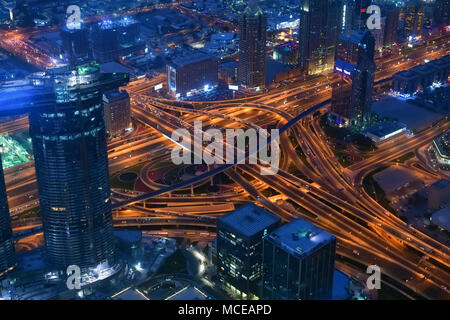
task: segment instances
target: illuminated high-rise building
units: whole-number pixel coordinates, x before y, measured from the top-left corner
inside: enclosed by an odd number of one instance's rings
[[[238,82],[242,85],[249,88],[263,88],[265,84],[266,52],[266,36],[267,18],[261,9],[256,5],[256,1],[251,0],[241,16],[239,25],[240,27],[239,53],[238,76]]]
[[[194,94],[210,90],[218,85],[218,62],[217,58],[211,55],[196,52],[187,56],[175,59],[167,65],[167,80],[169,92],[174,98],[188,97]]]
[[[331,116],[339,126],[346,126],[359,123],[370,114],[371,99],[375,69],[374,56],[374,50],[375,40],[369,30],[358,30],[354,31],[348,30],[341,35],[336,51],[335,72],[339,74],[342,78],[337,83],[333,84],[332,93],[332,97]]]
[[[231,292],[242,299],[252,299],[260,295],[260,281],[262,273],[262,238],[279,226],[280,219],[276,216],[262,208],[252,203],[248,203],[230,213],[219,218],[217,226],[217,270],[219,279],[222,287]]]
[[[105,19],[93,25],[91,34],[93,51],[94,58],[100,62],[107,62],[119,59],[119,58],[135,52],[144,51],[145,45],[140,39],[140,25],[137,21],[130,17],[123,17],[120,19]]]
[[[423,1],[419,0],[410,0],[405,4],[404,11],[404,24],[403,29],[405,38],[420,36],[422,32],[424,24],[424,13],[425,7]]]
[[[281,227],[263,238],[263,260],[262,299],[279,300],[320,300],[331,299],[333,284],[336,243],[336,238],[327,232],[302,219],[297,219]]]
[[[0,154],[0,276],[9,270],[13,268],[16,262],[15,257],[14,245],[12,236],[12,232],[10,223],[10,219],[9,208],[8,204],[2,163]]]
[[[104,117],[106,130],[109,135],[113,136],[125,132],[125,130],[131,127],[131,119],[130,98],[128,94],[125,90],[120,91],[116,89],[103,93],[104,113]]]
[[[307,74],[317,74],[323,72],[332,70],[334,63],[335,46],[337,39],[342,27],[342,3],[338,0],[302,0],[300,6],[299,43],[299,67]]]
[[[100,265],[112,264],[115,258],[113,240],[112,219],[106,139],[102,99],[103,91],[125,85],[128,81],[128,76],[124,74],[101,74],[97,64],[81,65],[73,70],[53,70],[33,76],[32,80],[35,86],[41,86],[52,92],[53,97],[37,108],[31,108],[29,116],[30,134],[32,141],[47,255],[50,263],[55,267],[63,268],[69,265],[77,265],[83,269]]]

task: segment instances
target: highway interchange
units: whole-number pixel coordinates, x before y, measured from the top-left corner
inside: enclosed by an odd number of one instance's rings
[[[412,227],[384,208],[365,192],[362,183],[364,177],[377,168],[400,156],[429,144],[433,138],[448,130],[450,126],[448,121],[442,121],[439,126],[430,127],[408,139],[405,137],[380,147],[374,155],[346,168],[337,161],[319,124],[318,113],[327,112],[331,95],[331,85],[337,80],[333,73],[284,84],[258,95],[234,100],[209,102],[181,102],[148,96],[156,84],[165,81],[163,75],[132,82],[125,88],[131,95],[133,118],[136,127],[145,128],[109,142],[109,167],[112,174],[142,162],[170,161],[170,151],[176,145],[170,139],[171,132],[181,127],[192,131],[193,122],[200,120],[205,124],[219,128],[256,128],[275,125],[286,130],[280,137],[281,158],[279,171],[273,176],[261,175],[260,165],[215,166],[199,178],[192,180],[196,185],[223,171],[237,186],[227,193],[201,195],[195,194],[176,194],[176,190],[190,185],[188,180],[174,186],[156,186],[147,181],[146,186],[155,191],[146,193],[114,189],[112,193],[115,225],[119,227],[140,227],[159,226],[166,235],[179,235],[212,238],[217,214],[209,215],[201,210],[201,206],[216,205],[222,209],[224,205],[241,203],[249,199],[258,203],[287,221],[301,216],[338,237],[337,254],[361,265],[378,264],[391,284],[400,289],[407,288],[428,299],[450,299],[450,269],[449,248]],[[405,49],[402,55],[377,59],[376,81],[388,81],[393,74],[449,53],[449,35],[439,37],[423,46]],[[4,170],[12,216],[39,204],[33,161]],[[0,124],[0,133],[13,133],[27,130],[28,125],[26,116]],[[168,210],[172,202],[196,208],[179,212]],[[276,200],[282,198],[296,204],[301,210],[278,204]],[[262,192],[270,187],[278,193],[278,197],[266,197]],[[292,165],[302,173],[301,177],[289,172]],[[165,209],[153,210],[154,203],[166,205]],[[166,230],[164,226],[179,226],[179,230]],[[33,58],[41,64],[43,56],[39,54]],[[301,149],[304,159],[297,153]],[[34,219],[32,225],[39,224]]]

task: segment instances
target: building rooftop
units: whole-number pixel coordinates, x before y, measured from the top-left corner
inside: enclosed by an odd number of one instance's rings
[[[362,43],[365,36],[366,36],[367,32],[371,32],[367,30],[350,30],[350,29],[345,32],[344,32],[340,35],[340,39],[346,41],[347,41],[358,44]]]
[[[111,102],[129,98],[128,92],[124,90],[118,91],[120,90],[111,90],[104,93],[104,100],[107,102]]]
[[[436,121],[441,119],[443,115],[437,113],[409,102],[389,96],[381,99],[379,101],[372,103],[372,112],[376,114],[381,118],[385,117],[388,119],[404,123],[410,131],[419,131],[431,125]]]
[[[440,180],[439,180],[434,183],[433,183],[431,187],[442,190],[446,189],[450,187],[450,180],[442,179]]]
[[[272,225],[279,222],[281,220],[277,216],[251,202],[250,202],[237,209],[230,213],[219,218],[221,222],[229,226],[241,234],[245,236],[249,237],[257,233],[262,231]]]
[[[213,58],[212,56],[204,53],[196,53],[191,55],[174,59],[171,64],[175,67],[178,68],[184,67],[183,66]]]
[[[364,132],[380,138],[392,136],[400,132],[406,128],[406,125],[400,122],[397,122],[387,121],[373,126],[365,130],[364,131]]]
[[[405,79],[418,78],[419,76],[414,72],[410,70],[405,70],[400,72],[399,72],[395,74],[394,75],[393,77],[401,79]]]
[[[301,257],[309,255],[331,242],[335,240],[335,236],[325,231],[303,219],[299,218],[279,228],[264,238],[264,241],[268,241],[278,246],[290,254],[297,255]]]
[[[450,208],[447,207],[437,211],[433,214],[430,220],[431,220],[433,224],[437,225],[449,231],[450,231]]]
[[[427,65],[429,64],[424,64],[426,65],[419,65],[410,69],[411,71],[422,75],[426,75],[430,74],[434,72],[434,70]]]

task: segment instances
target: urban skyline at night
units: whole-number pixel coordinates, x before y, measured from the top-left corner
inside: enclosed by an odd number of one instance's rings
[[[450,4],[448,0],[131,0],[127,1],[87,0],[0,1],[0,300],[184,300],[173,313],[206,317],[253,314],[270,315],[278,306],[275,300],[289,300],[288,308],[297,306],[295,300],[435,300],[450,300]],[[210,301],[222,301],[218,310],[208,309]]]

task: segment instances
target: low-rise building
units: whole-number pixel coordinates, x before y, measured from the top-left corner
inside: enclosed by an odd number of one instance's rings
[[[428,196],[428,206],[433,209],[437,210],[440,209],[443,204],[450,200],[450,181],[442,179],[438,181],[431,185]]]
[[[369,128],[363,131],[362,133],[373,141],[377,145],[392,139],[396,137],[400,136],[406,132],[406,125],[399,122],[395,122],[387,121],[376,125]]]

